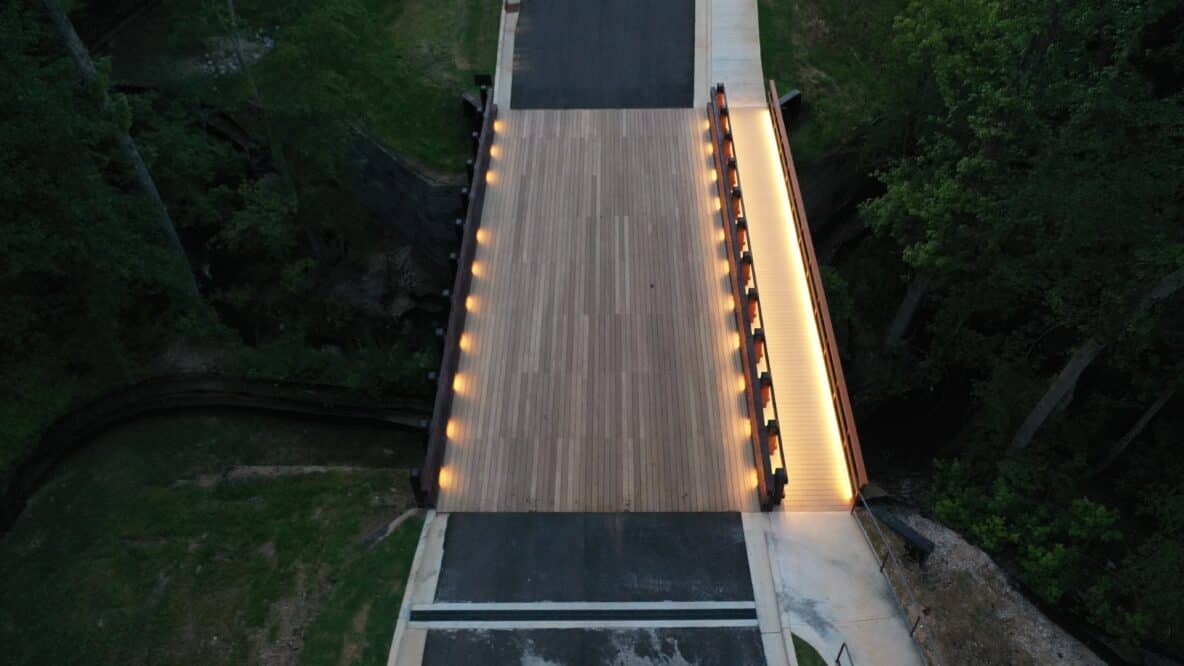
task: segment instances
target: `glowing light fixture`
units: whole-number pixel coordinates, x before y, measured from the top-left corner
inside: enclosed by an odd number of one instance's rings
[[[455,439],[458,429],[458,427],[454,419],[450,419],[447,421],[445,435],[450,439]]]
[[[470,334],[466,333],[462,333],[459,339],[458,345],[461,350],[467,352],[471,350],[472,344]]]
[[[446,490],[452,488],[455,478],[452,470],[449,466],[444,466],[439,469],[438,483],[439,487]]]
[[[489,237],[489,233],[487,229],[481,228],[476,233],[476,239],[479,244],[484,244],[488,243]]]

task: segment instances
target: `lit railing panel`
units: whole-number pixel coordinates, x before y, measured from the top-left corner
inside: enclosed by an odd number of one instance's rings
[[[724,202],[722,220],[733,292],[733,301],[740,341],[741,360],[744,370],[746,396],[749,408],[754,460],[757,470],[757,485],[762,507],[767,511],[782,501],[788,481],[783,449],[780,445],[780,423],[777,408],[776,391],[764,332],[765,328],[744,203],[736,150],[724,87],[720,84],[713,87],[708,109],[716,171],[724,176],[717,181],[720,201]],[[781,466],[773,469],[773,455]]]

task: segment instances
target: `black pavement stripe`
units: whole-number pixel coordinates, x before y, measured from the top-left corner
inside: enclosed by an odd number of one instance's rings
[[[409,619],[413,622],[523,622],[546,621],[558,622],[601,621],[676,621],[699,620],[753,620],[757,618],[756,608],[663,608],[577,609],[531,609],[411,610]]]

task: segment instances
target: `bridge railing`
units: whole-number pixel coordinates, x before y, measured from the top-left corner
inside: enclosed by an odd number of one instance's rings
[[[448,436],[448,424],[455,395],[455,383],[461,354],[460,341],[466,319],[473,276],[473,264],[478,244],[478,234],[485,195],[498,109],[494,103],[492,89],[483,94],[484,105],[480,130],[475,133],[475,157],[471,166],[470,185],[462,192],[466,206],[461,231],[461,243],[457,258],[457,271],[453,287],[448,293],[450,308],[444,342],[440,369],[436,377],[437,387],[424,463],[419,480],[421,502],[429,506],[435,506],[440,486],[440,475],[444,459]]]
[[[780,423],[759,290],[746,218],[735,144],[733,137],[724,84],[718,84],[711,89],[708,112],[716,177],[738,335],[738,345],[744,370],[745,393],[750,419],[749,424],[754,457],[757,469],[757,485],[762,507],[767,511],[782,501],[788,481],[787,470],[780,434]],[[772,460],[775,453],[781,466],[774,470]]]
[[[934,666],[943,666],[944,660],[939,644],[931,629],[927,614],[927,609],[918,602],[914,594],[904,566],[897,557],[892,543],[884,532],[879,521],[868,504],[862,492],[858,492],[850,512],[870,549],[880,559],[880,571],[889,583],[910,627],[910,636],[928,663]],[[859,509],[863,509],[863,514],[872,527],[870,532],[856,514]],[[872,539],[873,532],[878,539]]]
[[[766,91],[766,98],[776,139],[799,247],[801,253],[828,378],[853,495],[857,494],[868,482],[857,430],[854,419],[818,262],[816,257],[782,113],[775,83],[769,79]]]

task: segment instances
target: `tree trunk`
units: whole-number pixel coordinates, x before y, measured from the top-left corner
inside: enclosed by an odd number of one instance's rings
[[[929,287],[929,280],[923,275],[916,275],[910,283],[903,299],[887,331],[884,345],[886,349],[897,345],[907,331],[919,308],[921,302]]]
[[[1111,449],[1104,460],[1094,469],[1092,475],[1097,476],[1103,473],[1147,427],[1175,394],[1175,387],[1171,387],[1163,392],[1147,409],[1131,428]]]
[[[167,243],[172,247],[183,263],[187,289],[194,300],[200,304],[201,299],[187,254],[177,234],[174,224],[134,141],[127,131],[119,131],[118,142],[122,153],[131,166],[139,186],[156,210],[158,223]],[[70,20],[53,0],[42,0],[42,4],[59,34],[67,50],[73,59],[83,82],[92,87],[98,87],[97,72],[87,49],[78,36]],[[105,113],[110,107],[111,101],[105,88],[99,88],[101,106]]]
[[[1073,355],[1016,433],[1009,447],[1012,451],[1022,449],[1028,445],[1035,434],[1061,401],[1075,389],[1078,378],[1103,349],[1106,344],[1096,338],[1091,338]],[[1139,316],[1159,300],[1165,299],[1184,287],[1184,267],[1181,267],[1161,279],[1141,301],[1132,316]]]
[[[1035,434],[1064,398],[1075,388],[1077,380],[1105,346],[1098,338],[1091,338],[1073,354],[1036,406],[1031,412],[1015,435],[1010,445],[1011,450],[1018,450],[1027,446]]]

